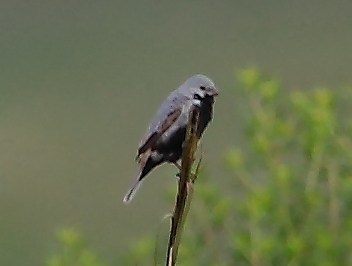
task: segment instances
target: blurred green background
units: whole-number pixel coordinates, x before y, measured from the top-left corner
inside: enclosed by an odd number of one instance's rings
[[[216,102],[214,121],[203,137],[204,158],[210,173],[209,180],[220,187],[230,181],[219,179],[223,156],[229,145],[241,145],[241,124],[236,124],[236,113],[247,111],[234,93],[234,71],[253,65],[268,73],[273,73],[281,79],[285,89],[299,88],[304,89],[320,85],[341,88],[351,83],[352,55],[352,2],[340,0],[284,1],[128,1],[46,1],[2,0],[0,4],[0,122],[0,157],[0,266],[41,265],[46,256],[55,250],[54,231],[63,226],[73,226],[83,231],[91,244],[108,262],[113,261],[126,247],[142,235],[154,231],[161,219],[172,206],[162,201],[165,187],[174,184],[174,169],[170,166],[159,168],[153,172],[131,205],[123,205],[122,198],[136,171],[134,157],[139,140],[156,109],[165,96],[192,74],[201,73],[209,75],[216,83],[221,93]]]

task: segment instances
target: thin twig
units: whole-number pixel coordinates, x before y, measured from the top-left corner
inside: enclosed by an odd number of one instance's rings
[[[199,113],[198,109],[192,109],[189,115],[190,117],[186,132],[186,136],[183,148],[180,175],[178,186],[178,191],[173,215],[171,219],[171,226],[167,251],[166,266],[175,266],[182,233],[186,218],[190,208],[190,202],[193,191],[193,183],[198,173],[199,164],[195,175],[191,178],[192,175],[191,170],[195,154],[197,148],[198,138],[196,135],[197,127],[198,127]]]

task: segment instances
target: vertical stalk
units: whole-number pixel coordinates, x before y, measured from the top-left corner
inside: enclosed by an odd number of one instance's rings
[[[189,211],[193,190],[193,183],[196,177],[191,177],[192,175],[191,170],[194,159],[198,141],[199,140],[196,134],[197,128],[198,127],[199,113],[198,109],[194,108],[190,112],[189,116],[190,118],[187,126],[186,135],[183,147],[180,176],[178,184],[178,191],[173,214],[171,218],[171,225],[167,250],[166,266],[172,266],[176,265],[177,256],[181,238],[186,218]]]

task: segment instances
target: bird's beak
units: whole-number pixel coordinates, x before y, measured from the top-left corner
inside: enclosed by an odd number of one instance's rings
[[[218,90],[214,87],[214,88],[211,89],[209,95],[214,96],[218,96],[219,94]]]

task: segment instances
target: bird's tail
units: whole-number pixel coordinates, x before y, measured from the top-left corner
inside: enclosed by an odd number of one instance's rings
[[[142,183],[143,179],[140,179],[139,175],[136,180],[130,188],[125,195],[123,199],[123,202],[127,204],[128,203],[133,199],[136,193],[140,187]]]

